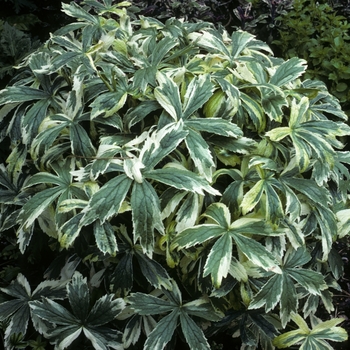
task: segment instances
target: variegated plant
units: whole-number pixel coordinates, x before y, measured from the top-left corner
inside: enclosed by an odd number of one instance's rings
[[[301,79],[307,63],[297,57],[286,61],[274,57],[269,47],[246,32],[236,31],[232,35],[205,22],[191,23],[170,18],[164,23],[152,18],[137,17],[127,10],[128,2],[84,0],[81,4],[63,4],[63,12],[77,20],[55,32],[45,45],[26,58],[12,84],[0,92],[0,141],[10,143],[7,163],[0,165],[0,228],[3,242],[18,244],[19,254],[26,255],[45,237],[51,253],[44,277],[57,280],[57,288],[66,287],[68,303],[55,302],[54,282],[43,281],[31,294],[25,271],[1,291],[13,298],[0,303],[2,326],[7,348],[14,348],[12,341],[21,334],[21,344],[26,341],[28,320],[32,319],[32,327],[58,349],[71,348],[88,341],[95,349],[126,348],[163,349],[167,343],[170,348],[184,337],[192,349],[210,349],[222,330],[238,336],[249,349],[283,347],[296,343],[315,344],[319,328],[325,340],[342,341],[347,335],[330,321],[337,333],[323,332],[322,322],[310,330],[300,315],[314,319],[321,301],[329,312],[333,312],[332,293],[342,272],[341,262],[332,246],[335,240],[348,234],[349,218],[348,198],[350,153],[342,150],[342,141],[350,132],[338,103],[321,82]],[[20,310],[25,310],[26,319],[15,327]],[[287,333],[292,319],[301,329]],[[50,293],[42,293],[48,285]]]

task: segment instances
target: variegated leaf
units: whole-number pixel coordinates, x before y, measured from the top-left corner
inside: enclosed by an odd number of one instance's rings
[[[154,89],[154,95],[157,100],[161,106],[165,109],[174,120],[177,121],[182,117],[182,107],[179,90],[177,86],[171,78],[166,75],[162,73],[158,72],[157,75],[157,79],[160,85]]]
[[[124,174],[114,177],[104,184],[100,189],[100,190],[93,194],[87,207],[83,210],[84,216],[81,223],[83,225],[87,225],[98,219],[103,223],[109,218],[113,216],[118,214],[120,208],[128,192],[132,182],[133,181]]]
[[[307,63],[305,60],[297,58],[298,57],[294,57],[284,62],[279,66],[270,80],[270,84],[281,86],[288,84],[290,82],[295,80],[302,75],[305,71],[307,67]]]
[[[160,203],[156,192],[152,186],[148,181],[144,181],[141,183],[134,182],[130,201],[132,209],[133,230],[134,240],[135,244],[139,240],[144,253],[151,257],[154,249],[154,231],[156,230],[163,235],[164,231],[164,227],[161,217]]]
[[[149,134],[149,136],[146,140],[141,150],[139,158],[142,162],[148,169],[152,169],[154,167],[164,158],[170,153],[184,140],[187,135],[187,131],[183,129],[183,125],[182,121],[177,123],[171,124]]]
[[[209,254],[204,267],[203,276],[208,276],[210,273],[213,284],[217,288],[219,288],[221,284],[223,278],[226,278],[229,271],[231,261],[232,253],[232,239],[229,234],[223,234],[215,243],[212,248]]]
[[[183,109],[183,113],[182,118],[187,119],[206,103],[211,96],[213,92],[214,87],[210,80],[210,75],[201,75],[193,79],[187,87],[186,92],[184,96]]]
[[[199,133],[191,129],[188,129],[188,134],[185,139],[186,145],[188,149],[192,159],[197,169],[199,174],[203,174],[207,181],[210,182],[212,181],[212,171],[215,166],[212,155],[209,149],[209,146]]]
[[[195,323],[193,319],[189,317],[187,313],[181,311],[180,316],[180,322],[182,331],[185,337],[187,343],[190,347],[192,349],[205,350],[209,350],[210,348],[209,344],[203,333],[202,329]]]
[[[170,166],[160,169],[156,169],[144,172],[144,176],[148,179],[156,180],[157,181],[176,188],[182,190],[184,190],[203,195],[205,191],[214,195],[220,195],[220,193],[209,185],[207,181],[202,177],[190,171],[177,168]]]

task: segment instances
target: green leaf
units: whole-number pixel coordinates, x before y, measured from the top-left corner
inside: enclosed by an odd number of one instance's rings
[[[243,215],[244,215],[253,209],[259,202],[264,192],[264,190],[265,180],[259,180],[244,196],[241,205]]]
[[[193,301],[188,302],[182,305],[182,308],[187,314],[199,317],[211,321],[217,321],[221,320],[224,315],[223,314],[223,313],[218,310],[214,308],[213,304],[205,297],[203,298],[197,299]]]
[[[99,221],[95,221],[93,225],[94,234],[97,246],[100,250],[102,252],[105,254],[110,254],[111,256],[115,256],[117,251],[118,251],[118,248],[114,231],[112,225],[108,222],[106,222],[102,224],[101,225]]]
[[[275,268],[278,263],[273,255],[260,243],[256,241],[241,234],[234,233],[233,237],[234,237],[235,242],[240,250],[250,261],[266,270]],[[255,231],[251,231],[252,234]]]
[[[184,96],[183,109],[183,113],[182,118],[187,119],[206,103],[212,95],[214,87],[210,80],[210,76],[205,74],[194,78],[187,87],[186,92]]]
[[[280,302],[283,291],[283,279],[282,275],[275,274],[274,276],[269,279],[267,283],[263,286],[255,296],[249,305],[249,309],[258,309],[265,305],[265,311],[266,313],[274,309],[275,306]]]
[[[322,274],[318,272],[305,269],[303,269],[297,268],[299,269],[287,270],[290,277],[291,277],[295,280],[309,292],[312,294],[319,295],[321,294],[321,291],[327,288],[327,286],[324,281],[324,278]]]
[[[155,228],[159,233],[164,233],[164,228],[161,217],[160,203],[157,194],[151,184],[146,180],[141,183],[134,182],[131,196],[131,200],[133,227],[134,243],[139,240],[145,254],[152,256],[154,245],[154,232]]]
[[[8,104],[13,103],[18,103],[36,100],[44,100],[50,97],[48,92],[41,90],[24,86],[10,86],[0,91],[0,105]]]
[[[75,274],[73,277],[72,282],[67,285],[67,296],[73,312],[75,316],[79,319],[84,320],[87,318],[89,311],[90,294],[86,279],[80,274]]]
[[[263,109],[261,105],[253,98],[246,94],[241,91],[240,96],[241,101],[242,103],[242,107],[245,109],[254,125],[257,131],[260,132],[264,130],[265,129],[266,121],[265,114]]]
[[[82,218],[81,225],[87,225],[98,219],[103,223],[108,219],[113,216],[118,214],[120,208],[128,192],[132,182],[132,180],[125,175],[123,174],[113,178],[105,183],[97,192],[93,194],[87,207],[83,211],[85,216]]]
[[[91,109],[91,118],[93,119],[99,116],[106,118],[110,117],[123,107],[126,101],[127,96],[127,92],[121,89],[116,92],[108,92],[101,94],[90,104]]]
[[[176,226],[176,230],[179,232],[183,231],[185,228],[189,227],[194,226],[197,220],[199,214],[200,202],[200,195],[191,193],[186,196],[186,197],[179,209],[177,210],[176,221],[177,222]],[[181,197],[185,197],[183,193],[181,193]]]
[[[39,127],[41,123],[47,115],[47,110],[50,103],[49,99],[42,99],[33,104],[26,112],[23,117],[22,124],[22,128],[23,140],[24,144],[30,144],[34,138],[38,131]]]
[[[155,131],[149,135],[144,144],[141,150],[139,158],[145,166],[146,168],[150,170],[158,164],[162,160],[174,150],[177,148],[181,141],[183,141],[187,135],[187,131],[183,129],[183,125],[182,121],[177,123],[167,125],[159,130]]]
[[[151,54],[151,64],[155,66],[158,66],[164,58],[165,55],[174,47],[178,45],[177,41],[172,39],[170,36],[165,36],[167,37],[162,38],[156,45],[154,49]]]
[[[283,292],[281,296],[280,305],[280,316],[282,327],[286,326],[291,317],[291,314],[297,311],[298,303],[298,298],[296,289],[292,280],[287,274],[282,274],[283,282]]]
[[[43,212],[47,207],[53,203],[56,199],[58,197],[62,194],[64,190],[59,187],[52,187],[54,188],[49,188],[35,194],[22,208],[19,214],[18,220],[20,220],[21,224],[21,228],[26,229],[24,230],[28,229],[34,222]]]
[[[141,121],[146,117],[152,112],[158,109],[159,109],[159,104],[155,101],[142,101],[141,103],[136,106],[132,108],[130,108],[124,116],[123,119],[125,123],[128,127],[129,129],[136,124]]]
[[[156,261],[151,259],[146,255],[136,252],[136,257],[139,263],[139,265],[143,275],[153,287],[160,289],[163,288],[170,290],[172,289],[172,285],[170,281],[170,277],[164,267]]]
[[[114,292],[117,295],[126,296],[132,288],[134,280],[133,267],[133,254],[130,252],[126,252],[120,259],[117,266],[114,270],[110,278],[109,285],[110,290]]]
[[[204,224],[202,225],[198,225],[187,229],[178,234],[172,242],[171,247],[173,249],[178,248],[176,249],[188,248],[193,246],[204,242],[211,239],[223,235],[223,228],[216,225]]]
[[[204,119],[200,118],[194,118],[186,121],[185,123],[186,127],[192,128],[192,129],[205,132],[223,136],[227,137],[238,138],[243,135],[242,130],[235,124],[227,120],[219,118],[208,118]]]
[[[181,328],[185,337],[187,343],[190,347],[190,349],[203,350],[207,350],[211,349],[201,329],[185,312],[181,312],[180,315],[180,320]]]
[[[344,328],[339,327],[335,327],[340,323],[344,322],[344,318],[333,318],[333,319],[321,322],[314,327],[311,331],[311,335],[314,337],[330,340],[330,341],[341,342],[345,341],[348,337],[347,333]]]
[[[133,293],[128,297],[128,301],[131,305],[131,306],[138,314],[143,315],[152,315],[161,314],[167,312],[172,311],[176,305],[176,304],[168,300],[164,300],[154,296],[136,292],[138,293]]]
[[[264,86],[259,87],[261,94],[261,102],[265,112],[270,118],[270,119],[274,120],[278,122],[282,122],[283,116],[283,107],[289,106],[285,95],[283,91],[272,85],[266,85],[266,87]]]
[[[177,121],[182,118],[182,107],[179,90],[177,86],[171,78],[161,72],[157,72],[157,78],[159,86],[154,89],[154,95],[159,104],[164,108],[175,121]]]
[[[144,345],[144,350],[160,350],[164,349],[165,345],[170,341],[177,326],[177,322],[179,311],[176,309],[171,312],[171,313],[164,317],[159,321],[154,329],[148,336],[146,341]]]
[[[202,215],[213,220],[220,226],[221,226],[223,230],[226,230],[230,228],[231,220],[231,216],[230,212],[228,208],[225,204],[221,203],[213,203],[208,207],[206,211],[206,212]]]
[[[82,213],[78,213],[70,219],[63,224],[60,228],[58,235],[58,240],[62,248],[69,248],[73,243],[78,236],[80,232],[82,225],[81,223],[84,216],[84,214]]]
[[[231,58],[233,59],[238,57],[247,46],[247,44],[253,40],[254,40],[254,36],[247,32],[246,31],[238,30],[239,31],[234,31],[231,36],[232,43],[231,44]]]
[[[203,278],[210,274],[213,283],[216,288],[219,288],[221,284],[223,278],[226,278],[230,267],[232,252],[232,240],[229,234],[223,234],[215,243],[212,248],[208,256],[205,266],[204,265]]]
[[[209,52],[213,52],[217,53],[218,52],[222,53],[225,57],[230,57],[230,53],[227,48],[223,41],[215,32],[204,31],[201,33],[190,33],[188,36],[190,40],[191,40],[197,45],[209,51]]]
[[[70,134],[71,146],[73,154],[77,156],[80,156],[88,158],[94,156],[96,152],[94,147],[88,134],[82,126],[78,124],[72,124],[70,127]]]
[[[295,80],[302,75],[305,71],[307,67],[306,64],[308,63],[304,60],[296,57],[294,57],[282,63],[277,69],[271,78],[269,83],[273,85],[283,86]]]
[[[78,18],[83,19],[89,23],[96,24],[98,24],[98,19],[97,17],[90,14],[82,8],[77,4],[73,2],[74,3],[69,4],[63,3],[62,6],[63,12],[70,16],[74,18]]]
[[[180,169],[170,166],[168,166],[161,169],[157,169],[148,171],[143,174],[148,179],[152,179],[178,189],[188,191],[199,194],[204,195],[204,191],[214,195],[220,195],[220,193],[209,185],[207,181],[202,177],[190,171],[184,169]]]
[[[58,303],[48,298],[43,298],[42,301],[35,301],[30,304],[31,309],[34,314],[38,317],[44,320],[53,322],[57,325],[64,326],[73,326],[78,327],[79,320],[70,312],[65,308]]]
[[[88,327],[98,327],[106,324],[114,320],[124,307],[125,305],[124,301],[120,298],[115,298],[114,294],[108,294],[110,295],[105,295],[99,298],[95,303],[91,309],[86,320]],[[110,331],[116,333],[112,328]]]

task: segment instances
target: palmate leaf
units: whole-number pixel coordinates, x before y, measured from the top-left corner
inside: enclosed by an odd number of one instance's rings
[[[194,226],[179,233],[174,239],[171,244],[171,249],[175,249],[188,248],[217,238],[217,240],[211,249],[204,268],[204,276],[211,275],[213,284],[218,288],[221,284],[223,278],[226,277],[229,271],[232,257],[232,245],[236,244],[240,251],[250,260],[255,264],[267,270],[275,267],[279,271],[275,257],[260,243],[246,236],[255,234],[269,236],[280,235],[281,233],[272,231],[262,220],[250,218],[241,218],[231,223],[231,218],[228,208],[222,203],[214,203],[208,207],[204,216],[216,222],[215,224],[209,223]]]
[[[177,326],[179,313],[180,310],[174,309],[171,313],[165,316],[159,321],[154,329],[148,336],[143,349],[146,350],[161,350],[165,348],[166,344],[170,341]]]
[[[80,196],[81,192],[74,186],[72,186],[72,177],[70,173],[75,167],[74,161],[70,159],[58,164],[52,164],[52,167],[56,173],[56,175],[49,173],[38,173],[32,176],[28,181],[26,185],[27,187],[44,183],[57,185],[43,190],[37,193],[26,202],[20,211],[18,219],[21,224],[18,231],[28,231],[38,217],[58,198],[58,202],[60,199],[66,199],[73,196]]]
[[[69,4],[63,3],[62,6],[63,12],[64,12],[69,16],[73,17],[74,18],[84,19],[86,24],[93,24],[97,25],[99,24],[98,19],[97,17],[92,15],[86,11],[76,3],[73,3]]]
[[[231,36],[232,43],[231,44],[231,58],[233,59],[239,57],[242,51],[246,48],[248,43],[255,39],[253,35],[245,31],[238,30],[240,31],[234,31]]]
[[[210,349],[209,343],[208,342],[203,333],[203,332],[197,325],[192,318],[190,318],[188,314],[185,312],[181,312],[180,315],[180,322],[182,331],[185,337],[187,343],[190,347],[190,349],[203,350]]]
[[[64,299],[66,295],[64,284],[59,281],[45,281],[39,284],[36,289],[32,292],[29,284],[25,276],[18,274],[17,278],[6,288],[0,288],[2,292],[12,297],[13,298],[0,304],[0,321],[10,320],[10,322],[6,329],[5,336],[6,342],[12,334],[20,334],[25,335],[27,330],[29,320],[32,316],[32,321],[35,323],[39,322],[36,318],[31,315],[30,304],[36,300],[41,300],[42,297],[48,297],[52,299]]]
[[[226,234],[221,236],[215,243],[212,248],[205,264],[203,272],[203,278],[211,274],[212,279],[214,282],[216,288],[220,287],[222,279],[227,277],[228,272],[229,272],[232,255],[232,241],[230,235]],[[220,251],[220,255],[216,253]]]
[[[90,292],[86,280],[79,272],[75,272],[70,283],[67,284],[67,292],[69,303],[72,309],[72,313],[64,307],[48,298],[45,298],[41,301],[33,301],[30,306],[33,314],[37,317],[52,325],[45,332],[48,338],[52,339],[60,350],[68,347],[82,332],[89,339],[96,350],[107,350],[111,347],[114,348],[121,347],[120,341],[122,337],[117,330],[110,328],[107,324],[112,321],[121,312],[124,307],[124,302],[120,299],[114,299],[114,295],[105,295],[98,299],[90,310]]]
[[[136,257],[143,275],[148,281],[151,285],[158,289],[162,288],[166,289],[171,290],[172,288],[170,277],[164,267],[156,261],[150,258],[146,255],[139,253],[141,252],[136,252]]]
[[[162,350],[171,339],[180,321],[180,326],[191,349],[210,349],[209,345],[201,329],[189,315],[199,316],[204,319],[212,321],[218,321],[223,315],[214,309],[210,302],[203,299],[199,299],[183,304],[180,292],[176,283],[172,281],[173,286],[172,291],[162,290],[168,299],[158,298],[154,296],[141,293],[134,293],[129,296],[128,300],[133,310],[140,315],[154,315],[169,312],[166,316],[162,317],[153,330],[148,336],[143,349],[156,350]]]
[[[316,120],[310,120],[310,115],[309,102],[307,97],[302,97],[299,103],[295,100],[292,101],[289,125],[288,127],[280,127],[270,130],[266,134],[271,140],[276,142],[281,140],[288,136],[291,138],[295,149],[295,156],[301,172],[308,169],[312,156],[327,164],[332,168],[334,165],[334,160],[335,156],[334,145],[337,136],[349,134],[349,130],[348,126],[330,121]],[[341,148],[341,145],[336,146]]]
[[[288,348],[292,346],[299,345],[301,350],[324,350],[333,349],[326,340],[329,340],[335,342],[341,342],[347,340],[348,336],[346,330],[336,326],[345,320],[341,318],[334,318],[328,321],[320,322],[311,329],[300,315],[294,312],[291,316],[292,320],[298,325],[298,329],[287,332],[276,337],[273,341],[273,345],[280,349],[284,348]]]
[[[90,105],[92,109],[91,114],[91,118],[93,119],[99,116],[106,118],[111,116],[123,107],[126,101],[127,95],[127,91],[123,90],[123,86],[118,86],[117,91],[110,92],[106,92],[98,96]]]
[[[321,295],[321,291],[327,288],[321,273],[299,267],[310,261],[311,257],[309,253],[301,247],[297,250],[289,249],[285,256],[283,265],[276,274],[271,277],[267,282],[253,298],[249,306],[249,309],[256,309],[265,305],[265,312],[272,311],[277,304],[281,305],[280,314],[283,328],[290,319],[290,313],[297,312],[298,300],[295,281],[303,287],[312,295]]]

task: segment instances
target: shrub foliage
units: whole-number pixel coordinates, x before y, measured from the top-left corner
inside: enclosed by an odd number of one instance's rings
[[[48,42],[25,59],[13,84],[0,91],[1,141],[10,145],[7,159],[0,167],[0,218],[2,257],[10,259],[2,277],[0,316],[5,346],[10,349],[28,345],[38,349],[49,341],[57,349],[91,346],[95,349],[126,348],[162,349],[186,341],[192,349],[213,349],[221,331],[239,337],[249,349],[283,347],[297,343],[306,349],[327,348],[327,340],[344,341],[347,333],[337,326],[342,320],[322,321],[317,318],[317,308],[322,303],[328,312],[333,312],[332,293],[342,272],[342,262],[332,245],[335,240],[346,235],[349,223],[348,194],[350,153],[342,150],[341,138],[350,133],[345,114],[322,82],[302,79],[307,63],[298,57],[285,60],[273,57],[270,47],[245,31],[236,31],[231,35],[207,22],[190,23],[172,18],[163,23],[153,18],[132,19],[127,12],[128,2],[86,0],[81,4],[63,4],[63,12],[76,20],[52,34]],[[300,328],[289,332],[294,321]],[[309,327],[302,318],[310,319]]]

